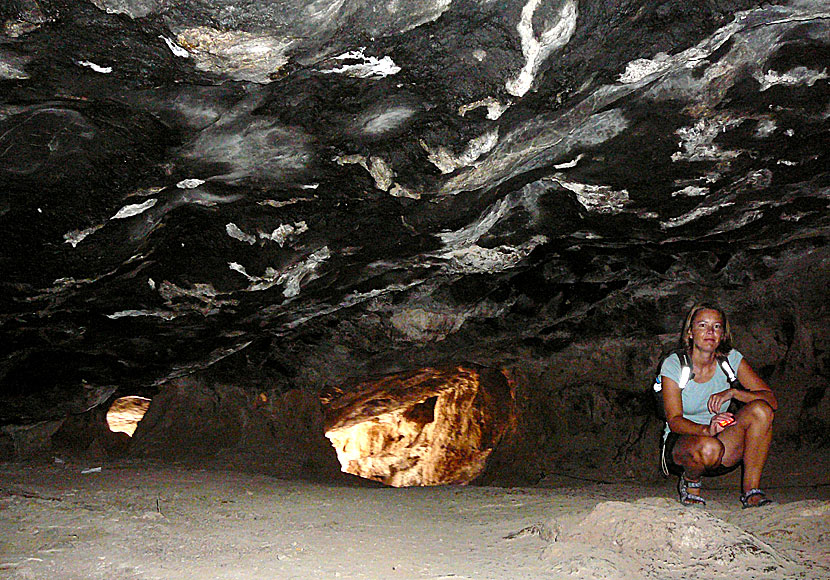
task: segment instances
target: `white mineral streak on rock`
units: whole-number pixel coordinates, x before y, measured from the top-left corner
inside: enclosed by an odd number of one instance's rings
[[[822,71],[811,70],[803,66],[798,66],[782,74],[771,69],[762,75],[759,71],[753,77],[761,84],[760,91],[763,92],[776,85],[794,86],[802,84],[812,87],[816,82],[830,78],[825,67]]]
[[[465,312],[461,312],[449,310],[443,311],[432,311],[421,308],[398,309],[390,320],[394,328],[403,334],[408,340],[420,342],[440,341],[461,328],[468,316]]]
[[[110,14],[124,14],[129,16],[134,19],[143,18],[161,9],[165,0],[144,0],[140,1],[122,0],[92,0],[92,3],[100,9]]]
[[[493,248],[486,248],[473,244],[469,246],[444,253],[441,257],[448,260],[447,268],[450,272],[461,273],[498,273],[516,267],[538,246],[548,241],[547,236],[537,235],[519,246],[503,245]]]
[[[637,59],[628,63],[625,70],[618,78],[618,82],[624,84],[637,83],[650,76],[664,72],[670,69],[674,64],[674,60],[668,55],[662,52],[655,55],[654,59]]]
[[[286,241],[308,231],[308,227],[305,221],[299,221],[301,222],[296,222],[292,225],[284,223],[270,233],[259,232],[259,237],[262,239],[267,239],[275,242],[282,248],[286,242]]]
[[[101,224],[82,230],[75,230],[65,233],[63,237],[66,243],[71,244],[74,249],[83,239],[102,228],[105,224]]]
[[[287,298],[298,296],[302,284],[318,277],[317,272],[320,265],[331,256],[330,249],[326,246],[311,254],[302,262],[293,265],[281,271],[268,267],[262,277],[253,276],[249,275],[243,266],[235,262],[229,263],[229,268],[242,274],[252,283],[246,290],[251,292],[267,290],[274,286],[283,285],[283,295]]]
[[[0,48],[0,79],[19,80],[31,78],[25,71],[25,65],[29,62],[30,58],[26,57],[21,57],[6,51]]]
[[[356,125],[358,130],[365,134],[375,136],[396,129],[402,125],[415,114],[415,108],[405,105],[397,105],[379,111],[374,109],[362,115],[357,121]]]
[[[274,200],[270,199],[259,201],[258,205],[268,206],[276,208],[280,208],[302,202],[308,202],[313,201],[317,199],[316,197],[292,198],[288,200]]]
[[[756,220],[763,218],[764,212],[760,210],[750,210],[743,213],[734,220],[728,220],[721,225],[715,228],[711,232],[711,234],[717,234],[738,229]]]
[[[390,190],[389,189],[389,194],[394,197],[416,199],[421,199],[421,193],[413,191],[406,187],[398,183],[394,183]]]
[[[192,189],[200,186],[206,182],[200,179],[194,178],[186,179],[180,181],[176,184],[177,188],[184,189]]]
[[[289,50],[295,42],[291,39],[238,31],[223,31],[206,27],[197,27],[181,31],[177,37],[177,44],[187,49],[194,60],[197,69],[230,77],[235,80],[265,84],[272,81],[272,73],[278,71],[287,64]]]
[[[578,3],[574,0],[565,0],[560,10],[559,18],[552,27],[544,31],[538,38],[533,29],[533,15],[543,0],[529,0],[522,10],[521,19],[517,27],[521,40],[522,50],[526,63],[518,77],[507,82],[506,89],[512,96],[521,97],[529,90],[541,64],[549,57],[551,53],[569,42],[576,28],[578,12]]]
[[[323,74],[344,74],[351,77],[360,78],[381,78],[396,74],[401,70],[388,55],[380,59],[373,56],[368,57],[362,52],[367,48],[362,46],[359,50],[348,52],[335,57],[336,60],[351,61],[361,61],[354,64],[345,64],[338,68],[317,71]]]
[[[724,151],[714,142],[718,135],[741,124],[745,119],[740,118],[734,119],[725,114],[712,117],[706,117],[698,120],[693,126],[680,128],[675,132],[680,138],[680,150],[671,156],[672,161],[686,161],[690,162],[705,161],[720,161],[733,159],[740,155],[740,151]]]
[[[158,310],[136,310],[131,309],[114,312],[116,313],[105,315],[111,319],[117,319],[127,317],[155,317],[167,320],[171,320],[177,317],[178,315],[170,311]]]
[[[192,204],[210,207],[220,204],[225,204],[237,201],[245,197],[241,194],[220,195],[202,191],[190,190],[183,192],[170,200],[168,210],[187,204]]]
[[[508,214],[518,203],[517,196],[513,195],[509,195],[504,198],[497,201],[473,223],[456,231],[439,233],[438,236],[447,249],[456,249],[471,245],[478,241],[481,237],[491,230],[494,225],[502,218]]]
[[[347,295],[339,304],[331,305],[327,305],[315,310],[308,314],[303,314],[284,326],[288,329],[293,329],[303,325],[313,319],[365,302],[369,301],[389,293],[398,292],[404,292],[423,283],[423,280],[417,280],[406,284],[393,284],[384,288],[372,290],[364,293],[358,292]]]
[[[702,217],[713,214],[720,210],[721,208],[733,205],[732,203],[726,203],[719,205],[698,207],[684,215],[669,219],[660,223],[662,229],[668,229],[684,225]]]
[[[395,173],[386,161],[379,157],[373,156],[368,159],[361,155],[348,155],[335,157],[335,162],[339,165],[355,164],[359,165],[368,171],[375,181],[376,187],[383,191],[389,191],[393,184]]]
[[[449,271],[463,273],[490,272],[499,272],[517,266],[537,246],[547,241],[546,236],[535,236],[528,241],[518,246],[504,245],[494,248],[486,248],[479,246],[476,242],[493,228],[493,226],[510,213],[515,207],[525,204],[528,196],[533,192],[526,187],[519,193],[509,195],[495,203],[473,223],[456,231],[439,233],[438,237],[444,245],[444,250],[433,255],[445,261]]]
[[[758,121],[756,129],[755,136],[758,138],[765,138],[772,134],[776,129],[777,125],[774,119],[767,118],[763,118]]]
[[[462,191],[497,186],[516,174],[547,166],[551,162],[577,147],[590,147],[604,142],[622,132],[629,125],[622,111],[617,108],[591,114],[593,109],[607,104],[615,98],[603,93],[614,93],[610,91],[598,91],[567,113],[561,116],[541,115],[517,127],[507,135],[501,136],[498,143],[486,158],[450,179],[442,187],[441,192],[452,195]]]
[[[191,55],[187,50],[179,45],[173,40],[170,39],[162,35],[158,36],[163,40],[174,55],[181,58],[187,58]]]
[[[376,187],[382,191],[388,192],[394,181],[395,173],[387,162],[379,157],[373,156],[369,158],[368,171],[375,181]]]
[[[497,127],[480,136],[471,140],[463,152],[456,156],[451,151],[444,147],[440,146],[432,148],[422,139],[420,142],[421,147],[427,152],[429,161],[434,165],[444,174],[451,173],[459,168],[471,165],[483,155],[490,152],[494,148],[498,141],[499,134]]]
[[[618,214],[624,211],[626,205],[630,200],[627,190],[616,191],[609,186],[574,182],[566,180],[560,174],[550,178],[554,181],[575,194],[580,204],[590,211],[606,214]]]
[[[86,60],[81,61],[75,61],[78,65],[89,68],[96,72],[103,74],[108,74],[112,72],[112,67],[101,66],[97,64]]]
[[[509,103],[505,105],[501,104],[496,98],[489,97],[466,105],[459,106],[458,114],[463,117],[469,112],[481,107],[485,107],[488,109],[487,118],[491,120],[498,120],[501,116],[509,107]]]
[[[333,159],[340,166],[356,164],[361,166],[368,171],[368,166],[366,157],[362,155],[356,154],[349,155],[337,156]]]
[[[200,132],[197,138],[184,146],[182,155],[187,158],[217,163],[228,168],[226,174],[211,177],[211,181],[222,181],[230,183],[245,182],[251,179],[280,180],[306,169],[311,157],[309,136],[297,127],[285,127],[275,120],[251,115],[250,109],[257,104],[251,99],[223,117],[213,125]]]
[[[709,194],[709,188],[690,185],[678,190],[671,193],[672,197],[690,197],[705,196]]]
[[[558,170],[571,168],[576,167],[578,163],[584,156],[584,154],[579,154],[576,158],[569,162],[566,162],[559,164],[554,165],[553,167]]]
[[[200,313],[205,316],[215,313],[223,306],[227,305],[236,306],[239,301],[234,299],[220,298],[221,294],[209,283],[194,283],[190,289],[180,287],[164,279],[158,287],[158,293],[165,300],[165,304],[178,314],[185,311],[191,311]]]
[[[228,223],[226,226],[226,231],[229,236],[240,241],[246,242],[251,245],[255,244],[257,240],[255,236],[246,233],[239,228],[236,224],[232,223]]]
[[[114,215],[109,219],[122,219],[134,216],[140,214],[156,205],[158,200],[154,198],[140,204],[133,204],[122,207],[115,215]]]

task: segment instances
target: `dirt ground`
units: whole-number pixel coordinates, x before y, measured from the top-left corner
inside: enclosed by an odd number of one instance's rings
[[[781,482],[768,488],[777,505],[758,509],[740,510],[733,481],[722,479],[706,481],[707,507],[684,508],[675,501],[674,479],[660,485],[602,484],[565,477],[547,478],[535,487],[511,488],[466,486],[392,488],[346,479],[332,483],[285,480],[266,475],[129,461],[96,465],[57,459],[53,462],[7,463],[0,465],[0,577],[12,579],[422,579],[616,579],[701,577],[736,580],[797,578],[830,579],[830,488],[826,479],[807,485]]]

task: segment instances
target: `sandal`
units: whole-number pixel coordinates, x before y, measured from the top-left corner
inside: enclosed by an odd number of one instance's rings
[[[687,489],[697,489],[701,488],[701,481],[690,481],[685,478],[685,473],[680,475],[678,483],[678,490],[680,498],[680,503],[687,506],[692,505],[706,505],[706,500],[698,495],[690,494]]]
[[[771,499],[767,498],[765,492],[758,488],[754,488],[739,497],[744,509],[764,506],[775,503]],[[763,498],[756,503],[752,504],[749,503],[749,499],[760,494]]]

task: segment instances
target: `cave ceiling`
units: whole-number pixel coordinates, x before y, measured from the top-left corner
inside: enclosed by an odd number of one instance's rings
[[[0,4],[0,270],[0,380],[4,422],[51,414],[23,404],[27,397],[61,393],[70,411],[96,405],[117,389],[141,392],[176,377],[212,368],[274,381],[319,386],[341,378],[471,360],[499,366],[514,357],[542,355],[584,338],[673,332],[680,307],[692,293],[737,292],[748,283],[783,285],[797,267],[827,272],[830,96],[830,7],[822,0],[774,4],[742,0],[683,1],[569,0],[280,0],[11,0]]]

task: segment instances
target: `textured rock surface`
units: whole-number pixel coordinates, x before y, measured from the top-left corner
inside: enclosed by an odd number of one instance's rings
[[[359,378],[472,362],[514,374],[521,435],[503,445],[521,459],[511,467],[535,472],[534,463],[579,456],[598,466],[649,455],[656,424],[640,397],[662,349],[670,345],[684,311],[696,297],[716,298],[733,313],[738,346],[780,393],[779,440],[826,448],[828,428],[828,183],[830,11],[822,0],[772,4],[740,0],[702,3],[600,0],[322,2],[99,0],[16,0],[0,5],[0,228],[4,243],[0,255],[0,423],[19,427],[100,408],[119,394],[154,396],[182,377],[209,392],[217,384],[238,386],[251,407],[260,392],[314,394]]]

